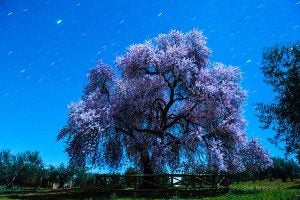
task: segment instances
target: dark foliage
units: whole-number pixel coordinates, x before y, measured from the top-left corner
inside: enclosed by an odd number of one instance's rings
[[[41,157],[40,157],[38,152],[32,152],[28,151],[14,155],[8,150],[2,150],[0,153],[0,184],[5,184],[8,189],[12,188],[14,184],[25,184],[25,185],[30,183],[32,179],[38,179],[38,177],[41,177],[43,169],[43,163]]]
[[[45,166],[39,152],[35,151],[28,151],[16,154],[11,153],[9,150],[2,150],[0,153],[0,185],[4,185],[8,189],[14,189],[14,186],[29,187],[52,187],[54,183],[59,184],[59,187],[64,187],[66,183],[69,183],[76,178],[80,176],[80,171],[68,166],[62,164],[59,166]]]
[[[250,181],[265,180],[267,179],[271,181],[272,180],[279,179],[285,182],[289,180],[294,181],[292,180],[300,178],[300,166],[293,159],[289,159],[277,157],[272,158],[273,165],[265,169],[257,172],[253,172],[248,170],[232,175],[230,175],[231,180],[235,182],[246,181]]]
[[[262,124],[264,129],[270,128],[276,131],[276,133],[272,141],[276,144],[280,142],[284,142],[286,151],[288,153],[295,153],[298,157],[299,162],[300,160],[300,96],[300,42],[285,46],[279,46],[268,49],[263,53],[262,70],[266,83],[272,86],[275,96],[272,102],[268,103],[258,103],[257,109],[259,112],[259,119]]]
[[[269,173],[270,177],[276,179],[280,179],[283,181],[287,181],[287,180],[289,177],[291,181],[292,180],[299,177],[300,175],[300,166],[293,160],[288,160],[281,158],[272,158],[273,162],[273,167],[272,167],[269,169]]]

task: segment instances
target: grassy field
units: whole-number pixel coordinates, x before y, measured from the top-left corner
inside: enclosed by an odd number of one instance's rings
[[[220,196],[208,197],[195,197],[183,198],[178,196],[174,196],[164,199],[194,199],[217,200],[300,200],[300,180],[285,182],[279,180],[274,181],[258,181],[254,183],[252,182],[248,182],[236,183],[231,185],[229,193]],[[5,194],[4,191],[0,192],[0,200],[4,200],[15,199],[15,195],[23,192],[18,190],[16,191],[11,191]],[[111,195],[109,199],[119,199],[124,200],[135,199],[133,198],[121,198],[116,195]],[[55,193],[55,191],[51,191],[38,191],[35,193]],[[56,198],[61,200],[65,200],[78,199],[76,198]],[[88,198],[90,200],[99,200],[104,198]],[[59,196],[61,193],[60,191],[56,191]],[[87,199],[85,198],[78,198],[80,200]],[[139,199],[146,199],[144,198],[136,198]],[[157,197],[152,199],[158,199]]]
[[[269,200],[300,200],[300,180],[295,181],[291,182],[283,182],[279,180],[274,181],[258,181],[254,183],[252,182],[245,182],[237,184],[232,184],[230,188],[230,192],[228,194],[217,197],[206,198],[206,199],[213,200]]]

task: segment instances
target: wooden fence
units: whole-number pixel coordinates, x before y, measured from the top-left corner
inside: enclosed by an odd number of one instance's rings
[[[114,192],[145,192],[168,193],[172,193],[177,192],[184,193],[198,193],[202,194],[209,193],[214,194],[228,191],[229,180],[227,175],[200,174],[160,174],[158,175],[97,175],[95,185],[98,190],[111,193]]]

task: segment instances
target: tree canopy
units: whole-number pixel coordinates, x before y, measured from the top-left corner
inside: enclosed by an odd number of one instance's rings
[[[79,165],[102,165],[107,162],[111,167],[116,167],[125,158],[129,159],[142,169],[146,174],[166,170],[185,169],[190,167],[198,161],[203,160],[210,166],[213,171],[236,171],[242,167],[241,150],[248,143],[244,132],[245,122],[242,115],[242,106],[245,99],[245,91],[240,87],[241,73],[237,67],[227,66],[221,63],[209,63],[210,50],[206,47],[206,38],[197,29],[186,33],[172,31],[168,34],[160,34],[155,39],[139,44],[131,45],[123,56],[118,57],[116,61],[117,70],[101,62],[88,73],[88,82],[84,90],[82,98],[69,106],[68,122],[58,135],[58,139],[66,142],[67,146],[66,150],[69,154],[71,163]]]
[[[276,131],[275,137],[273,139],[274,143],[285,142],[285,148],[287,153],[295,153],[299,156],[298,160],[300,161],[300,42],[284,46],[278,46],[265,50],[263,54],[262,67],[261,67],[265,80],[265,82],[271,86],[275,94],[273,101],[269,103],[259,103],[257,109],[259,112],[259,118],[265,129],[270,128]]]

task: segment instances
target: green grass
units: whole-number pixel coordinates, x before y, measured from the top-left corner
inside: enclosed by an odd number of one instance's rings
[[[300,180],[295,181],[283,182],[279,180],[274,181],[256,181],[255,183],[251,182],[244,182],[232,184],[230,187],[230,193],[220,196],[201,198],[197,197],[191,198],[188,199],[215,200],[300,200]],[[174,199],[182,200],[188,198],[182,198],[175,196],[169,199]],[[117,199],[128,200],[133,198],[113,198]]]
[[[230,192],[225,195],[217,197],[206,198],[206,199],[213,200],[269,200],[300,200],[300,180],[291,182],[283,182],[279,180],[274,181],[258,181],[254,183],[252,182],[245,182],[237,184],[232,184],[230,188]]]

